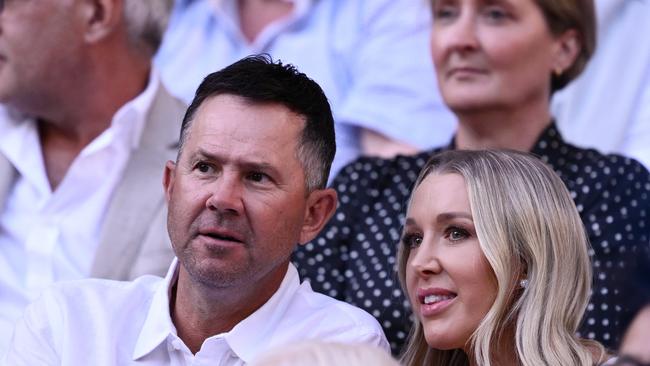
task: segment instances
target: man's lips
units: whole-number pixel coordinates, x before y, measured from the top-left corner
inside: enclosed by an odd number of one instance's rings
[[[217,240],[241,243],[244,243],[244,236],[234,231],[225,229],[217,228],[204,228],[199,230],[198,234],[200,235],[209,237]]]

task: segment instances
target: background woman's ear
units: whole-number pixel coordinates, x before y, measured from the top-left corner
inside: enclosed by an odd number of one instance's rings
[[[556,40],[556,44],[557,46],[554,52],[553,71],[556,75],[564,73],[567,70],[574,64],[581,50],[581,42],[577,31],[573,29],[569,29],[559,36]]]

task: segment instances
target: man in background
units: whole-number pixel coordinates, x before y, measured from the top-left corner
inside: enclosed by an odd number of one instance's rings
[[[164,229],[164,196],[159,184],[165,161],[176,154],[178,125],[185,107],[166,92],[150,62],[161,41],[171,6],[167,0],[43,0],[39,1],[5,0],[0,15],[0,184],[0,343],[0,354],[7,346],[15,320],[22,314],[24,306],[38,295],[43,288],[57,281],[93,277],[129,279],[145,273],[164,274],[173,256]]]

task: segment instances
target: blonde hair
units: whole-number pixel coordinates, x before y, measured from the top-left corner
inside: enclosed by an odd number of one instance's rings
[[[507,328],[514,329],[513,350],[519,363],[525,366],[554,365],[592,365],[601,359],[595,359],[590,348],[604,356],[602,347],[596,343],[581,341],[575,335],[588,302],[591,285],[591,268],[588,252],[589,244],[580,218],[568,191],[557,175],[541,161],[528,154],[511,151],[449,151],[433,156],[417,178],[416,189],[429,174],[459,174],[465,181],[476,231],[482,251],[494,272],[497,284],[497,293],[494,302],[468,342],[474,354],[467,355],[461,350],[434,350],[426,344],[421,324],[416,318],[402,360],[407,365],[469,365],[468,357],[473,357],[478,365],[493,366],[498,339],[504,336]],[[400,245],[398,253],[398,272],[401,284],[406,293],[405,274],[410,250],[408,246]],[[518,285],[524,277],[529,281],[524,290]]]
[[[382,349],[363,344],[353,344],[333,343],[314,341],[307,341],[298,344],[276,348],[257,357],[251,364],[251,366],[295,366],[299,365],[322,366],[347,365],[348,366],[399,366],[398,362],[392,358],[388,352]]]

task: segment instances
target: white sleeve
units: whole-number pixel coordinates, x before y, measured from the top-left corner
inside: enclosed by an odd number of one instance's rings
[[[23,316],[17,323],[15,327],[11,343],[3,361],[6,366],[21,366],[60,365],[61,362],[55,350],[54,336],[51,321],[53,314],[57,313],[57,304],[49,296],[44,294],[41,298],[27,307]]]
[[[448,143],[456,127],[455,117],[446,107],[439,94],[430,49],[431,14],[429,8],[425,1],[409,0],[364,0],[362,19],[362,38],[358,43],[357,55],[353,59],[350,72],[352,79],[350,87],[337,116],[337,123],[344,123],[376,131],[390,138],[422,148],[444,145]]]

